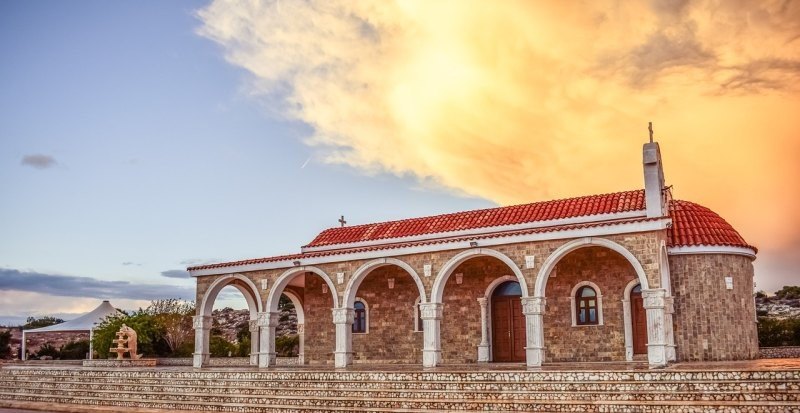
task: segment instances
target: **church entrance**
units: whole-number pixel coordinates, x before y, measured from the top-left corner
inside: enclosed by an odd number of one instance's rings
[[[521,301],[521,292],[520,283],[513,281],[508,281],[498,286],[492,294],[491,314],[492,320],[492,342],[493,362],[525,362],[526,333],[524,316],[522,312]]]
[[[647,324],[646,313],[643,304],[642,294],[640,285],[637,285],[630,293],[632,333],[633,343],[633,354],[647,354]]]

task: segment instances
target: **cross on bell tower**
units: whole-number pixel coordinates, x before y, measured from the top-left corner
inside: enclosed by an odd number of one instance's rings
[[[342,215],[338,221],[340,223],[341,227],[344,227],[347,223],[343,215]]]

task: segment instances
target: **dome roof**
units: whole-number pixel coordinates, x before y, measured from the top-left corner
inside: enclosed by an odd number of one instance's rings
[[[669,208],[669,214],[673,221],[672,227],[668,229],[668,242],[670,247],[693,246],[725,246],[747,248],[757,252],[755,247],[747,243],[741,235],[726,221],[716,213],[708,208],[692,202],[679,200],[671,200]]]

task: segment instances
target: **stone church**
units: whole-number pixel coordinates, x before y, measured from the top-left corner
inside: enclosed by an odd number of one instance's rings
[[[753,264],[757,250],[715,212],[694,202],[674,200],[665,184],[659,145],[652,141],[643,147],[644,189],[368,224],[325,229],[297,254],[196,266],[188,269],[197,282],[194,365],[199,368],[209,363],[209,340],[214,302],[221,289],[230,285],[242,292],[250,309],[251,363],[265,368],[276,364],[275,341],[279,297],[285,294],[296,306],[300,339],[299,363],[347,366],[353,363],[385,363],[418,364],[428,367],[444,364],[518,362],[533,367],[551,362],[646,361],[654,368],[675,361],[755,359],[758,349],[753,288]]]

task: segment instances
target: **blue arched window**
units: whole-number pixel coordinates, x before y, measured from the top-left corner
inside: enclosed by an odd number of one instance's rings
[[[576,325],[598,325],[598,300],[596,291],[592,287],[584,286],[577,291],[575,298],[576,307]]]
[[[367,309],[366,304],[362,301],[356,301],[354,304],[354,319],[352,327],[352,333],[367,333]]]

